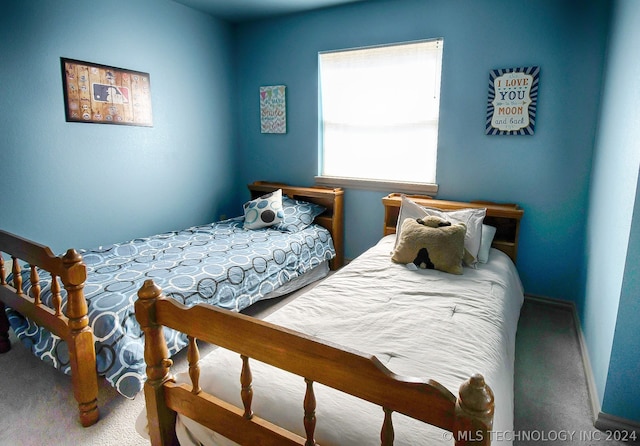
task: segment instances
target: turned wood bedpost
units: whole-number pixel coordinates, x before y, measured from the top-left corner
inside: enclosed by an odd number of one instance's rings
[[[192,393],[196,395],[200,393],[202,389],[201,389],[199,385],[200,373],[200,368],[199,363],[200,359],[200,355],[196,340],[193,336],[188,336],[188,350],[187,355],[189,367],[189,374],[192,384]]]
[[[494,408],[494,396],[492,390],[486,383],[482,374],[474,374],[460,386],[459,393],[455,407],[455,417],[453,434],[456,446],[489,446],[491,441],[490,434],[493,426]]]
[[[147,366],[146,370],[147,378],[144,388],[149,434],[152,445],[177,445],[178,443],[175,432],[176,413],[167,407],[165,402],[163,384],[173,379],[170,373],[171,361],[163,332],[163,327],[156,322],[156,301],[162,297],[162,290],[150,279],[145,281],[143,286],[138,292],[138,299],[135,303],[136,318],[140,324],[145,336],[145,342],[144,355]]]
[[[381,438],[381,445],[384,446],[393,445],[395,435],[392,420],[392,410],[383,407],[384,415],[384,420],[380,438]]]
[[[240,378],[241,386],[241,397],[244,409],[243,417],[246,419],[253,419],[253,412],[251,407],[253,398],[253,392],[252,383],[253,379],[248,357],[241,354],[242,366]]]
[[[89,325],[88,308],[83,289],[87,276],[86,269],[81,256],[76,250],[69,249],[62,258],[66,274],[63,284],[67,294],[67,305],[66,314],[70,331],[68,342],[71,370],[71,375],[75,397],[79,404],[80,420],[81,424],[86,427],[95,423],[99,417],[97,402],[98,389],[95,351],[93,334]]]
[[[306,388],[305,396],[303,401],[304,413],[303,423],[305,428],[306,438],[305,446],[312,446],[316,445],[315,439],[316,417],[315,413],[316,407],[316,399],[313,387],[313,381],[305,378]]]
[[[338,189],[334,189],[335,193],[333,207],[332,234],[334,246],[337,255],[331,262],[331,269],[336,270],[344,266],[344,198],[343,191]]]

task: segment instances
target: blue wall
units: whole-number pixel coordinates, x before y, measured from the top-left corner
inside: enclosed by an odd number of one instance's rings
[[[638,382],[638,372],[640,368],[640,340],[638,324],[638,316],[640,312],[640,189],[637,189],[634,210],[621,293],[608,373],[602,411],[628,419],[640,421],[640,386]],[[636,142],[636,151],[640,151]]]
[[[638,84],[640,61],[637,56],[640,45],[640,4],[634,0],[615,1],[613,10],[600,123],[595,149],[588,218],[585,262],[586,266],[586,290],[584,301],[580,304],[582,324],[600,400],[604,412],[640,421],[640,385],[638,381],[640,339],[637,320],[640,313],[638,263],[640,250],[638,230],[640,226],[637,187],[640,164],[640,88]]]
[[[232,188],[233,142],[233,108],[232,29],[228,24],[173,2],[152,0],[109,0],[108,5],[77,0],[16,0],[3,3],[0,19],[0,83],[3,89],[0,117],[0,228],[49,244],[56,253],[70,248],[91,247],[210,221],[229,211],[227,197]],[[154,127],[150,128],[65,122],[60,56],[150,73]]]
[[[520,203],[524,209],[518,265],[527,292],[577,302],[583,290],[581,269],[585,231],[584,223],[605,49],[608,10],[606,1],[568,1],[546,0],[528,1],[399,0],[366,2],[277,19],[244,24],[237,28],[239,115],[238,138],[242,170],[238,172],[236,187],[257,178],[312,184],[317,173],[317,52],[345,48],[444,36],[444,49],[437,181],[440,187],[439,198],[464,200],[483,199]],[[484,132],[489,70],[532,65],[541,66],[538,117],[535,136],[486,136]],[[353,258],[380,239],[383,211],[380,199],[384,193],[346,190],[346,256]],[[258,90],[261,85],[287,84],[288,128],[287,135],[264,135],[259,132]]]

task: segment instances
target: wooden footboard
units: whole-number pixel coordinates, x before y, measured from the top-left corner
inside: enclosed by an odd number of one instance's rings
[[[88,325],[87,306],[83,290],[87,275],[81,255],[71,249],[63,256],[55,256],[49,248],[4,231],[0,232],[0,354],[10,349],[8,337],[9,324],[4,306],[11,307],[40,326],[44,327],[64,340],[68,346],[74,395],[79,404],[80,422],[85,427],[94,424],[99,418],[97,403],[98,388],[93,333]],[[42,270],[48,271],[52,277],[50,290],[52,294],[53,308],[49,308],[41,302],[41,290],[39,274]],[[30,271],[31,292],[29,296],[24,293],[21,266],[25,262]],[[60,289],[59,280],[63,285],[67,295],[67,303],[65,315],[61,309]],[[2,255],[4,253],[11,257],[10,267],[13,277],[11,284],[6,281],[9,273]]]
[[[314,445],[315,409],[314,383],[320,383],[381,406],[381,445],[393,445],[392,413],[397,412],[449,431],[458,445],[488,445],[493,421],[494,401],[492,392],[481,375],[475,375],[461,385],[458,398],[438,383],[394,375],[374,357],[351,350],[244,315],[201,304],[188,308],[162,295],[162,290],[148,279],[138,293],[139,299],[135,302],[136,316],[145,334],[145,356],[148,378],[144,386],[150,439],[153,445],[178,445],[175,430],[176,413],[180,413],[242,445]],[[306,439],[253,415],[251,406],[253,392],[249,357],[304,377],[307,387],[300,416],[304,423]],[[236,407],[202,391],[199,385],[199,356],[195,339],[204,341],[236,352],[241,356],[243,365],[238,374],[242,385],[241,396],[243,407]],[[188,354],[191,385],[174,383],[170,370],[171,364],[162,331],[164,325],[189,334],[190,343]],[[242,336],[229,336],[229,333],[242,333]]]

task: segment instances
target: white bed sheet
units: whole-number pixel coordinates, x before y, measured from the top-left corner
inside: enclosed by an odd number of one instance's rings
[[[374,355],[396,374],[436,380],[456,394],[461,383],[476,372],[482,373],[494,392],[496,406],[492,444],[512,444],[507,433],[513,431],[513,384],[516,328],[523,300],[523,289],[517,272],[509,257],[492,248],[488,263],[479,265],[477,269],[466,268],[461,276],[430,270],[413,270],[390,261],[395,235],[384,238],[376,245],[309,292],[267,317],[270,322]],[[357,446],[379,444],[383,415],[381,408],[316,383],[316,441],[322,445],[350,445]],[[252,360],[253,388],[253,409],[256,415],[274,422],[304,436],[302,403],[305,389],[304,379]],[[201,361],[202,376],[199,383],[205,391],[221,397],[241,407],[239,380],[241,361],[236,353],[217,348]],[[453,444],[448,433],[396,413],[393,417],[396,445]],[[228,445],[233,443],[183,416],[179,416],[176,429],[181,445]],[[138,432],[145,434],[145,419],[142,413],[138,423]],[[179,382],[190,382],[185,372],[176,377]]]
[[[270,299],[286,295],[317,281],[327,276],[330,270],[329,261],[325,261],[314,267],[308,271],[293,279],[281,286],[266,294],[263,299],[264,300]]]

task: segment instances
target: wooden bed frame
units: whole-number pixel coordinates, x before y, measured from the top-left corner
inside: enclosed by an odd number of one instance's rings
[[[397,376],[390,371],[374,357],[244,315],[203,304],[188,308],[162,295],[162,290],[149,279],[138,293],[139,298],[136,302],[136,315],[145,334],[145,359],[147,363],[147,379],[144,390],[150,439],[153,445],[178,445],[175,431],[176,415],[182,414],[239,444],[290,445],[314,445],[315,409],[314,383],[318,382],[381,406],[381,445],[393,445],[392,412],[399,412],[451,432],[456,445],[489,445],[493,420],[494,406],[493,393],[480,374],[476,374],[462,384],[457,397],[437,382]],[[300,407],[307,438],[302,438],[253,414],[251,406],[253,393],[250,358],[281,368],[304,378],[307,390]],[[197,339],[237,352],[241,356],[243,364],[238,374],[242,386],[241,395],[243,407],[234,406],[203,391],[199,385],[200,372]],[[513,260],[517,251],[519,222],[524,212],[516,206],[482,203],[487,209],[487,220],[499,228],[494,246],[506,250]],[[170,370],[171,364],[162,332],[163,325],[188,334],[189,339],[188,354],[190,384],[176,384]],[[385,209],[384,235],[395,232],[401,200],[399,194],[392,194],[382,199]],[[419,204],[450,210],[481,206],[477,203],[441,201],[423,197],[411,197]],[[228,335],[241,332],[241,337]]]
[[[11,347],[8,337],[9,324],[5,309],[5,305],[14,309],[67,342],[70,360],[74,396],[79,405],[79,415],[81,424],[86,427],[95,423],[99,417],[97,404],[98,386],[96,368],[96,357],[92,330],[88,325],[88,306],[84,296],[83,288],[87,278],[86,267],[79,253],[70,248],[64,256],[55,256],[48,247],[0,230],[0,354],[9,351]],[[38,269],[47,271],[52,275],[51,290],[53,294],[54,308],[50,308],[41,303]],[[23,294],[20,260],[37,267],[30,267],[30,280],[33,285],[31,296]],[[13,287],[6,280],[3,252],[9,254],[12,258]],[[62,283],[67,293],[66,315],[61,312],[60,286],[58,278]]]
[[[69,350],[74,396],[78,403],[80,423],[86,427],[92,425],[100,418],[97,402],[98,386],[96,367],[96,356],[92,331],[88,324],[88,307],[83,290],[87,277],[86,267],[80,254],[71,248],[64,255],[56,256],[48,247],[7,232],[0,230],[0,354],[9,351],[11,347],[8,335],[10,326],[5,311],[5,306],[13,308],[32,321],[48,330],[67,342]],[[316,218],[316,222],[325,227],[331,232],[337,254],[330,267],[338,269],[344,262],[343,243],[343,190],[320,187],[293,187],[278,183],[256,182],[248,185],[252,199],[279,188],[290,197],[320,204],[328,210]],[[54,297],[55,308],[49,308],[40,301],[39,269],[47,271],[52,275],[52,294],[60,297],[60,281],[67,292],[67,305],[65,315],[61,310],[60,300]],[[30,264],[30,280],[33,285],[30,297],[23,293],[20,264]],[[11,257],[10,267],[6,268],[3,253]],[[13,273],[14,281],[10,284],[6,280],[9,270]]]

